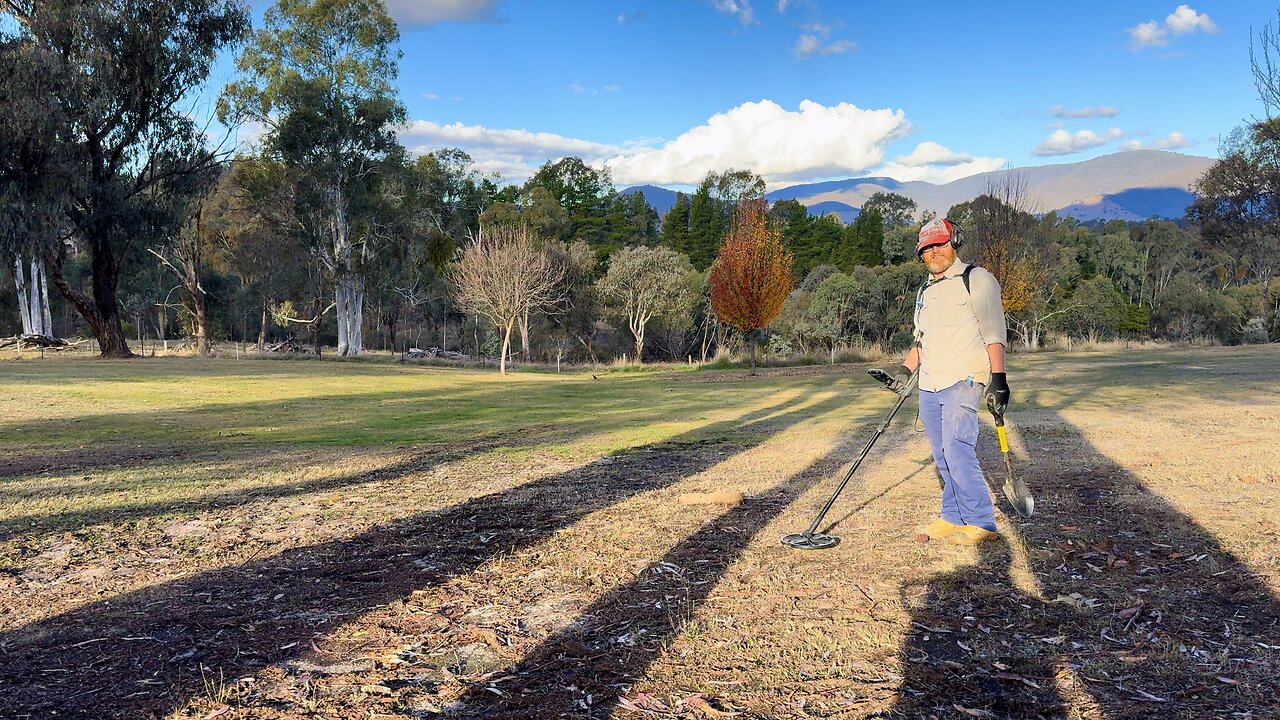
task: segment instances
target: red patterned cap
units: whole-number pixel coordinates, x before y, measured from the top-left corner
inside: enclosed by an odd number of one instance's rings
[[[918,234],[917,256],[921,255],[924,249],[936,245],[944,244],[951,241],[953,233],[953,226],[948,220],[941,218],[935,218],[923,226]]]

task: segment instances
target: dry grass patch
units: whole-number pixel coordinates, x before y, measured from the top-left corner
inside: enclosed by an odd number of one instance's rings
[[[283,718],[418,717],[878,717],[1260,718],[1280,712],[1280,573],[1275,554],[1280,352],[1264,348],[1014,357],[1011,419],[1017,467],[1038,495],[1036,518],[999,517],[1003,541],[975,549],[916,543],[911,528],[934,517],[938,491],[926,441],[904,409],[826,520],[842,544],[823,553],[788,550],[776,538],[805,528],[893,400],[851,368],[805,368],[748,378],[741,372],[498,378],[473,372],[330,363],[163,362],[24,365],[0,382],[36,388],[59,409],[45,419],[20,396],[4,408],[18,440],[1,470],[0,670],[19,706],[38,716]],[[742,504],[681,504],[682,495],[742,489]],[[980,450],[994,478],[1002,467],[990,433]]]

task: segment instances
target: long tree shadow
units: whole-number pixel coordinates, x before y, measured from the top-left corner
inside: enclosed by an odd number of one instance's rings
[[[704,427],[672,442],[622,452],[580,468],[372,530],[349,539],[290,550],[273,557],[195,575],[95,603],[0,635],[0,670],[5,710],[21,716],[79,718],[137,718],[162,716],[201,691],[206,676],[240,677],[270,664],[303,655],[311,637],[412,592],[470,572],[500,554],[530,546],[592,513],[639,494],[671,485],[724,460],[727,453],[758,445],[787,427],[847,401],[835,395],[822,401],[785,401],[719,425],[734,439],[703,441]]]
[[[664,651],[716,588],[718,582],[760,532],[810,487],[830,477],[849,456],[849,447],[836,448],[769,490],[709,520],[640,572],[634,581],[617,586],[580,613],[575,621],[546,639],[505,672],[499,686],[485,680],[473,686],[458,702],[450,706],[449,718],[513,719],[567,717],[610,718],[623,694]],[[870,414],[854,422],[865,424]],[[845,444],[862,441],[855,436]]]
[[[537,430],[491,432],[449,443],[425,444],[417,450],[405,450],[407,458],[372,470],[305,481],[256,485],[229,492],[213,490],[199,495],[160,501],[146,500],[58,512],[43,511],[26,515],[12,514],[0,520],[0,542],[20,535],[29,538],[103,522],[119,523],[174,513],[213,511],[253,501],[292,497],[347,488],[413,473],[420,473],[477,452],[496,449],[512,450],[567,443],[584,436],[634,426],[670,416],[674,411],[665,404],[637,409],[626,417],[605,421],[592,418],[592,406],[575,405],[576,410],[565,421]],[[212,451],[207,447],[178,448],[145,446],[118,456],[108,451],[95,458],[74,450],[69,458],[45,459],[29,468],[20,460],[7,460],[0,464],[0,476],[8,472],[40,470],[61,473],[125,464],[145,464],[157,458],[185,462],[215,457],[225,460],[264,452],[259,446],[249,446],[226,455],[223,449]],[[718,427],[734,427],[735,420],[688,432],[684,438],[701,433],[713,435]],[[796,386],[797,392],[808,395],[823,388],[817,381]],[[0,489],[0,498],[21,499],[24,491]],[[57,487],[44,486],[28,491],[33,495],[56,494]],[[84,484],[84,493],[102,494],[103,484]],[[497,402],[495,398],[483,393],[475,395],[476,402]],[[703,409],[696,406],[682,409],[687,413],[696,413]]]
[[[640,423],[665,421],[677,415],[693,416],[724,406],[724,399],[711,391],[652,394],[640,398],[606,384],[567,379],[550,388],[538,388],[541,402],[530,402],[518,386],[491,384],[449,389],[443,398],[440,389],[353,392],[322,400],[301,396],[265,401],[214,403],[179,409],[140,409],[0,424],[0,436],[12,439],[19,433],[39,440],[36,448],[12,447],[0,459],[0,483],[25,476],[152,466],[156,463],[251,456],[261,451],[302,444],[309,448],[342,447],[387,443],[446,444],[456,437],[501,438],[511,443],[565,442],[569,439],[632,427]],[[813,392],[823,387],[819,379],[795,384],[799,392]],[[274,435],[245,432],[258,426],[277,426],[284,430]],[[363,426],[352,440],[352,409],[358,409]]]
[[[901,653],[904,681],[891,717],[1145,718],[1280,717],[1280,601],[1261,577],[1211,533],[1089,442],[1085,434],[1056,412],[1021,433],[1036,445],[1057,444],[1071,452],[1033,467],[1019,467],[1037,494],[1037,516],[1018,525],[1008,541],[1025,546],[1039,597],[1019,590],[1010,572],[1011,550],[1002,544],[984,547],[974,564],[929,580],[923,589],[906,587],[905,601],[913,607],[913,627]],[[984,468],[1002,467],[989,436],[983,436]]]

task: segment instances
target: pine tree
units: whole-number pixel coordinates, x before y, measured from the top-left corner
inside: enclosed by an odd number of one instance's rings
[[[712,263],[725,232],[725,222],[722,208],[712,197],[710,183],[704,182],[693,196],[690,208],[690,230],[686,253],[696,270],[704,270]]]
[[[688,196],[683,193],[677,193],[675,203],[662,218],[661,231],[661,244],[682,253],[687,254],[688,249],[690,210],[690,201]]]

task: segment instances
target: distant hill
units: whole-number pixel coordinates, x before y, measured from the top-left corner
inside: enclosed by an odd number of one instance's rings
[[[813,216],[823,216],[835,212],[842,222],[846,224],[852,223],[861,212],[859,209],[838,201],[825,201],[806,206],[808,215]]]
[[[1083,221],[1118,219],[1133,221],[1156,217],[1180,219],[1194,198],[1189,188],[1215,161],[1211,158],[1154,150],[1140,150],[1115,153],[1080,162],[1013,169],[1026,185],[1027,209],[1038,214],[1051,211]],[[941,185],[920,181],[901,182],[886,177],[867,177],[790,186],[767,193],[767,200],[795,199],[808,207],[811,214],[840,213],[845,223],[857,216],[848,212],[857,209],[876,192],[894,192],[915,200],[919,207],[942,215],[952,206],[983,194],[1005,171],[978,174]],[[674,204],[675,192],[648,185],[625,189],[621,192],[643,191],[647,200],[661,215]]]
[[[629,195],[639,192],[643,194],[646,201],[661,217],[675,204],[677,192],[654,185],[641,185],[629,187],[619,192],[620,195]]]

